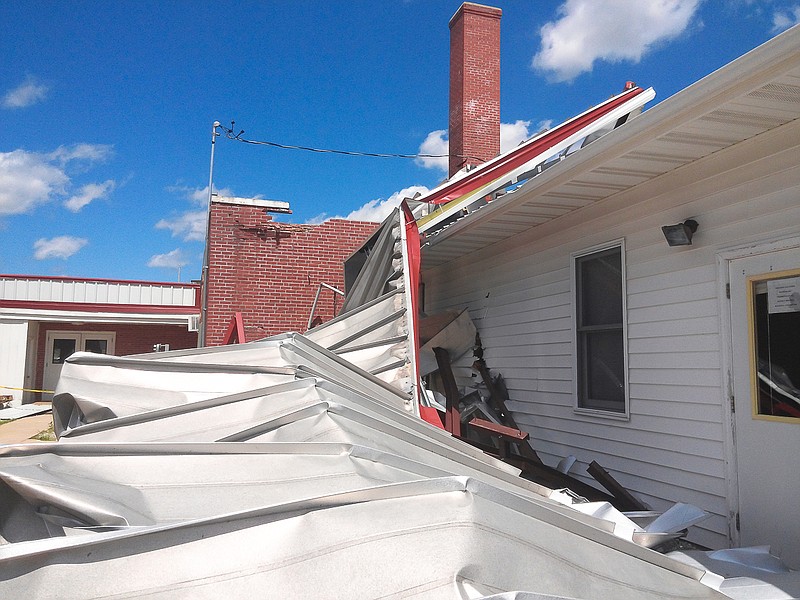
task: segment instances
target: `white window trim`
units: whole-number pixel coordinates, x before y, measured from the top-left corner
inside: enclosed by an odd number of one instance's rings
[[[624,238],[614,240],[575,252],[570,255],[571,326],[572,363],[573,375],[572,379],[573,389],[573,410],[577,414],[616,420],[630,421],[629,364],[628,337],[627,284],[627,258]],[[622,323],[623,345],[624,393],[624,412],[615,412],[604,410],[587,408],[579,406],[579,377],[577,329],[576,263],[578,258],[617,247],[620,249],[621,259],[622,293]]]

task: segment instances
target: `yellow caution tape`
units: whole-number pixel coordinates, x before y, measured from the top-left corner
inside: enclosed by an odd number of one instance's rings
[[[42,390],[23,388],[6,386],[0,385],[0,388],[19,391],[39,393],[54,394],[54,390]]]

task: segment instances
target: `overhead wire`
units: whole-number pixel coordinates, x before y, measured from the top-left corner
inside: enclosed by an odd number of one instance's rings
[[[389,158],[414,159],[425,158],[459,158],[467,160],[475,160],[483,162],[483,159],[478,158],[465,155],[447,154],[425,154],[421,153],[415,154],[389,153],[366,152],[324,148],[286,144],[270,141],[248,139],[241,136],[245,133],[244,129],[238,132],[240,133],[234,134],[234,129],[235,121],[231,121],[231,127],[229,128],[220,124],[219,126],[225,133],[226,138],[231,140],[253,145],[260,145],[283,149],[306,151],[310,152],[362,157]]]

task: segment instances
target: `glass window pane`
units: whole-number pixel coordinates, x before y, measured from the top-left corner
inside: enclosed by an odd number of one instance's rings
[[[104,339],[85,339],[84,346],[85,351],[94,353],[107,354],[108,341]]]
[[[622,285],[621,252],[620,248],[614,248],[606,251],[580,258],[578,263],[579,267],[580,313],[582,326],[617,324],[622,323]]]
[[[60,338],[53,339],[53,347],[52,364],[62,364],[69,356],[75,352],[76,348],[76,339]]]
[[[777,278],[757,284],[754,295],[755,346],[758,384],[757,415],[800,418],[800,354],[797,350],[800,337],[800,297],[794,298],[793,293],[800,293],[800,277]]]
[[[585,334],[584,342],[585,354],[585,401],[583,405],[587,408],[595,408],[623,412],[625,399],[623,347],[622,330],[603,332],[593,332]]]

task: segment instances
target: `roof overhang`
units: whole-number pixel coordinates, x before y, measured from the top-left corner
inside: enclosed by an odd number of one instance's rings
[[[189,326],[193,316],[199,315],[198,311],[181,313],[176,311],[166,312],[155,313],[151,312],[92,311],[68,309],[40,308],[27,308],[0,306],[0,320],[31,321],[47,322],[125,324],[152,324]]]
[[[542,233],[552,233],[587,218],[602,205],[616,198],[621,208],[635,204],[641,196],[630,192],[669,173],[773,130],[786,127],[800,116],[800,27],[796,26],[702,79],[528,181],[525,185],[496,199],[442,229],[427,236],[422,251],[423,269],[441,266],[525,232],[540,228]],[[796,136],[775,136],[789,143]]]

